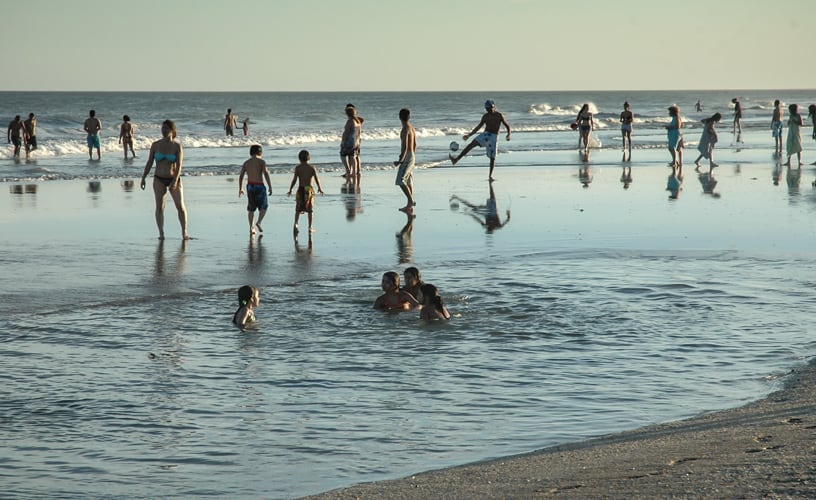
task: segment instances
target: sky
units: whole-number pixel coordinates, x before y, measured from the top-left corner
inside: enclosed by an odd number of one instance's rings
[[[737,2],[706,0],[241,0],[218,2],[211,0],[24,0],[0,0],[4,27],[0,32],[1,90],[114,91],[384,91],[790,89],[816,89],[816,63],[812,62],[816,0],[744,0]]]

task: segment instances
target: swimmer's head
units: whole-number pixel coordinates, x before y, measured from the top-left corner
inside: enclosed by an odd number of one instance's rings
[[[238,301],[240,306],[245,306],[253,303],[257,304],[259,296],[259,290],[253,286],[245,285],[240,287],[238,291]]]
[[[418,268],[412,266],[405,269],[403,273],[404,275],[406,284],[409,284],[409,281],[414,281],[414,280],[418,283],[422,282],[421,274]]]
[[[299,160],[302,162],[308,162],[310,159],[310,155],[308,151],[306,150],[301,150],[298,155]]]
[[[129,122],[130,121],[130,117],[128,115],[124,115],[123,117],[123,121],[125,122]]]
[[[398,289],[400,285],[400,278],[399,274],[393,271],[390,271],[383,274],[382,280],[383,288],[388,284],[393,287]]]
[[[257,145],[252,145],[250,148],[250,156],[261,156],[262,154],[262,147],[263,146],[255,144]]]

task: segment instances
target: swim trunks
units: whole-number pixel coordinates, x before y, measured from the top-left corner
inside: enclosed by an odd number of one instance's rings
[[[630,132],[632,131],[632,128],[631,124],[627,124],[625,123],[621,125],[621,131]]]
[[[395,184],[399,186],[408,185],[411,183],[413,170],[415,165],[415,159],[413,153],[407,153],[401,164],[398,167]]]
[[[258,209],[263,210],[268,210],[268,201],[267,192],[264,184],[247,184],[247,212],[254,212]]]
[[[315,197],[315,192],[311,185],[307,185],[298,188],[296,195],[296,213],[302,213],[306,212],[310,214],[313,210]]]
[[[781,121],[776,121],[772,122],[772,137],[777,138],[781,138],[782,136],[783,126]]]
[[[473,139],[480,146],[486,148],[486,156],[492,159],[496,159],[497,149],[497,143],[498,135],[494,133],[486,132],[482,132]]]
[[[11,139],[13,145],[16,146],[20,146],[21,144],[21,137],[19,136],[12,136]]]
[[[29,145],[31,150],[36,150],[38,146],[36,136],[29,136],[28,141],[27,141]]]
[[[99,149],[101,145],[99,135],[95,134],[88,134],[87,139],[87,143],[89,148],[95,148]]]
[[[359,147],[353,137],[352,137],[342,144],[340,152],[340,156],[351,156],[355,157],[359,156]]]

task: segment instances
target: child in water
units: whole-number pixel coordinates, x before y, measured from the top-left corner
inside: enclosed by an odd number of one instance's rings
[[[233,322],[243,330],[247,324],[255,321],[254,308],[258,306],[260,301],[260,293],[258,288],[248,285],[244,285],[238,289],[238,298],[239,306],[234,315]]]
[[[422,307],[420,314],[420,319],[427,320],[441,319],[442,320],[448,320],[451,316],[444,304],[442,298],[438,293],[437,288],[431,284],[424,284],[420,286],[420,291],[423,298]]]
[[[375,300],[373,307],[376,309],[395,311],[408,310],[414,307],[420,306],[419,302],[409,293],[400,289],[400,277],[398,273],[390,271],[383,274],[381,285],[384,293]]]

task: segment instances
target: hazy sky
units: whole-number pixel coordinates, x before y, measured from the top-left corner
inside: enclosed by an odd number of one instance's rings
[[[354,91],[423,90],[581,90],[816,88],[816,64],[813,59],[816,0],[743,0],[739,2],[712,0],[235,0],[219,2],[212,0],[84,0],[1,0],[4,27],[0,33],[0,60],[4,61],[0,90],[105,90],[242,91],[331,90]]]

